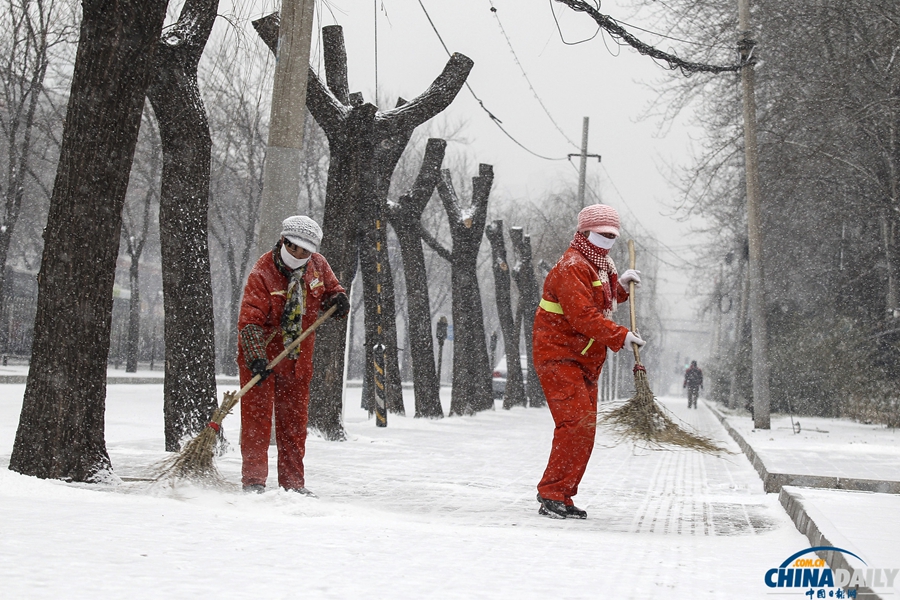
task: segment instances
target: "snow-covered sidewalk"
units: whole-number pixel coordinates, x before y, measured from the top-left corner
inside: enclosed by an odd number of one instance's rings
[[[787,415],[772,415],[770,430],[755,430],[749,415],[735,413],[715,404],[714,408],[724,415],[728,424],[750,445],[765,465],[769,473],[794,474],[799,476],[828,477],[846,480],[861,480],[897,482],[900,487],[900,430],[886,428],[882,425],[863,424],[844,419],[812,417],[798,417],[792,418]],[[794,425],[799,424],[800,433],[794,433]]]
[[[359,407],[359,389],[349,389],[344,418],[350,440],[339,444],[311,437],[307,455],[307,485],[320,496],[315,500],[272,489],[259,497],[238,492],[240,458],[237,446],[217,461],[221,471],[235,486],[234,491],[159,487],[136,481],[113,487],[68,484],[23,477],[7,469],[25,385],[0,385],[0,588],[6,597],[53,598],[185,597],[348,598],[766,598],[765,572],[810,544],[795,528],[773,494],[765,494],[755,471],[707,407],[688,411],[681,399],[666,401],[677,415],[735,451],[722,459],[690,452],[637,451],[602,432],[576,501],[590,513],[587,521],[546,519],[537,515],[534,487],[546,463],[553,423],[547,409],[492,410],[472,417],[425,420],[390,415],[389,428],[379,429]],[[162,384],[108,386],[106,440],[117,475],[142,478],[162,456]],[[238,414],[225,419],[226,435],[236,444]]]
[[[745,453],[754,459],[761,476],[766,478],[769,490],[780,492],[780,501],[796,524],[815,546],[828,545],[844,549],[863,560],[858,560],[848,553],[836,560],[846,560],[848,564],[831,566],[861,570],[870,569],[869,584],[874,581],[874,569],[900,569],[900,497],[900,432],[883,426],[858,423],[844,419],[801,417],[792,420],[801,424],[796,434],[790,416],[773,415],[770,430],[756,430],[749,416],[724,409],[715,405],[725,423],[743,442]],[[870,585],[874,591],[884,598],[895,597],[900,581],[893,586]],[[886,490],[894,493],[882,493],[862,490]]]

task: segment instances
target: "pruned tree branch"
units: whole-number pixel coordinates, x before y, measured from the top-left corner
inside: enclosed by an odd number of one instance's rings
[[[424,242],[442,258],[448,261],[452,261],[452,252],[441,245],[423,226],[421,229],[421,236]]]

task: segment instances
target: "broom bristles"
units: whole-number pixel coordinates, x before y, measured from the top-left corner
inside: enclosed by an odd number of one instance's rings
[[[679,447],[710,454],[718,454],[727,451],[710,438],[684,429],[670,418],[667,411],[657,402],[651,389],[644,369],[635,369],[635,395],[621,406],[600,416],[599,422],[618,433],[622,439],[657,449],[668,447]]]
[[[211,424],[203,429],[198,435],[187,443],[177,455],[161,463],[157,470],[156,481],[166,479],[171,480],[173,484],[180,479],[185,479],[200,483],[219,486],[227,483],[216,468],[214,457],[218,433],[211,425],[219,425],[230,412],[239,400],[235,392],[225,392],[222,404],[215,410],[211,419]]]

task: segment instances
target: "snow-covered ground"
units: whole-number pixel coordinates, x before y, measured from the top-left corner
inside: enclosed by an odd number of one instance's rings
[[[763,461],[769,472],[873,480],[900,481],[900,430],[845,420],[811,417],[792,417],[785,415],[773,415],[770,430],[755,430],[751,418],[729,417],[728,421],[753,448]],[[800,433],[794,433],[794,427],[799,423]]]
[[[772,495],[763,494],[761,481],[742,454],[718,458],[687,452],[649,452],[618,444],[602,432],[576,502],[590,514],[588,520],[552,520],[538,516],[534,488],[546,463],[553,423],[547,409],[492,410],[472,417],[426,420],[391,415],[388,428],[379,429],[359,407],[359,388],[348,390],[345,413],[348,442],[333,443],[311,436],[307,455],[307,485],[320,496],[317,500],[271,489],[258,496],[239,492],[238,413],[223,423],[234,447],[216,462],[235,490],[210,490],[181,485],[175,488],[131,481],[115,487],[68,484],[21,476],[7,469],[25,385],[4,384],[0,390],[0,594],[6,598],[298,598],[723,598],[767,598],[764,573],[792,554],[809,546]],[[143,478],[163,456],[161,384],[108,386],[106,441],[117,474],[124,478]],[[665,400],[676,414],[737,452],[737,447],[707,409],[687,411],[683,399]],[[446,410],[450,390],[443,389]]]

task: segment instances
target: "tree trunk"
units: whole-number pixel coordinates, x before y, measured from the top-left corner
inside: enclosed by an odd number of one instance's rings
[[[138,254],[132,254],[129,270],[129,284],[130,288],[129,311],[129,318],[128,331],[126,345],[126,372],[134,374],[137,370],[140,321],[140,302]]]
[[[325,250],[329,238],[343,244],[337,251],[357,250],[357,243],[343,227],[352,227],[354,235],[361,215],[367,212],[366,202],[385,203],[392,173],[415,128],[445,109],[460,91],[474,63],[459,53],[452,56],[442,72],[427,90],[410,102],[400,101],[394,109],[379,113],[375,106],[363,103],[360,95],[349,93],[346,52],[341,27],[323,27],[323,41],[327,87],[321,83],[314,71],[308,71],[307,107],[328,138],[331,158],[327,188],[322,252],[333,266],[335,258]],[[310,424],[330,439],[344,439],[342,422],[343,360],[345,342],[346,322],[342,322],[333,334],[318,334],[311,391]],[[381,324],[388,348],[386,401],[393,413],[403,408],[397,355],[393,285],[388,271],[381,276],[386,288],[383,298]],[[274,53],[278,32],[278,15],[271,15],[252,23],[260,36]],[[367,330],[373,326],[371,292],[366,292]],[[369,280],[368,290],[374,289],[368,264],[363,264],[364,281]],[[370,246],[361,250],[366,261],[375,248]],[[345,288],[352,279],[345,279],[334,269]],[[368,231],[372,226],[363,222],[362,231]],[[348,163],[334,169],[336,160]]]
[[[104,441],[106,362],[109,353],[113,285],[120,238],[124,201],[146,93],[166,7],[165,1],[125,0],[116,3],[100,0],[84,0],[80,39],[76,57],[58,167],[45,232],[45,243],[38,283],[38,297],[31,365],[9,469],[32,476],[80,481],[101,481],[112,468]]]
[[[179,451],[184,438],[194,436],[204,428],[213,410],[217,407],[215,373],[214,320],[208,238],[208,221],[211,143],[207,117],[197,83],[197,65],[215,19],[219,0],[188,0],[175,26],[166,30],[157,52],[155,76],[148,93],[158,122],[163,155],[159,221],[164,302],[165,375],[164,382],[164,425],[166,451]]]
[[[527,359],[527,379],[526,390],[530,407],[542,407],[546,405],[546,400],[534,366],[533,357],[533,327],[534,317],[541,299],[541,288],[534,274],[530,236],[524,234],[522,228],[515,227],[510,229],[510,239],[517,257],[517,261],[513,271],[513,275],[519,294],[519,308],[525,339],[525,348]]]
[[[435,357],[431,326],[431,311],[421,232],[421,217],[440,177],[440,169],[446,148],[446,141],[439,139],[428,139],[421,168],[413,187],[400,198],[398,203],[389,206],[389,220],[399,240],[406,283],[409,350],[412,362],[416,417],[443,418],[443,412],[439,396],[440,384],[435,368]]]
[[[506,249],[503,234],[503,220],[496,220],[486,227],[486,234],[492,248],[492,264],[495,283],[495,292],[501,329],[503,334],[507,368],[507,381],[503,401],[504,410],[516,406],[527,406],[519,347],[519,334],[512,307],[510,270],[507,260]]]
[[[320,251],[327,259],[338,279],[350,294],[358,262],[357,221],[361,203],[359,185],[337,185],[332,182],[358,182],[366,165],[362,159],[371,143],[371,129],[375,109],[374,105],[363,105],[352,109],[342,128],[338,143],[330,142],[330,156],[323,228],[324,233]],[[330,440],[344,440],[346,436],[342,425],[344,356],[348,319],[337,321],[328,321],[317,331],[310,396],[309,425]]]
[[[469,415],[479,411],[493,408],[491,370],[486,342],[480,287],[477,276],[477,259],[485,227],[488,200],[493,179],[492,165],[480,164],[479,176],[473,178],[472,202],[470,207],[463,209],[453,188],[449,170],[443,170],[438,190],[449,220],[453,246],[451,258],[452,310],[454,341],[453,384],[450,415]]]

